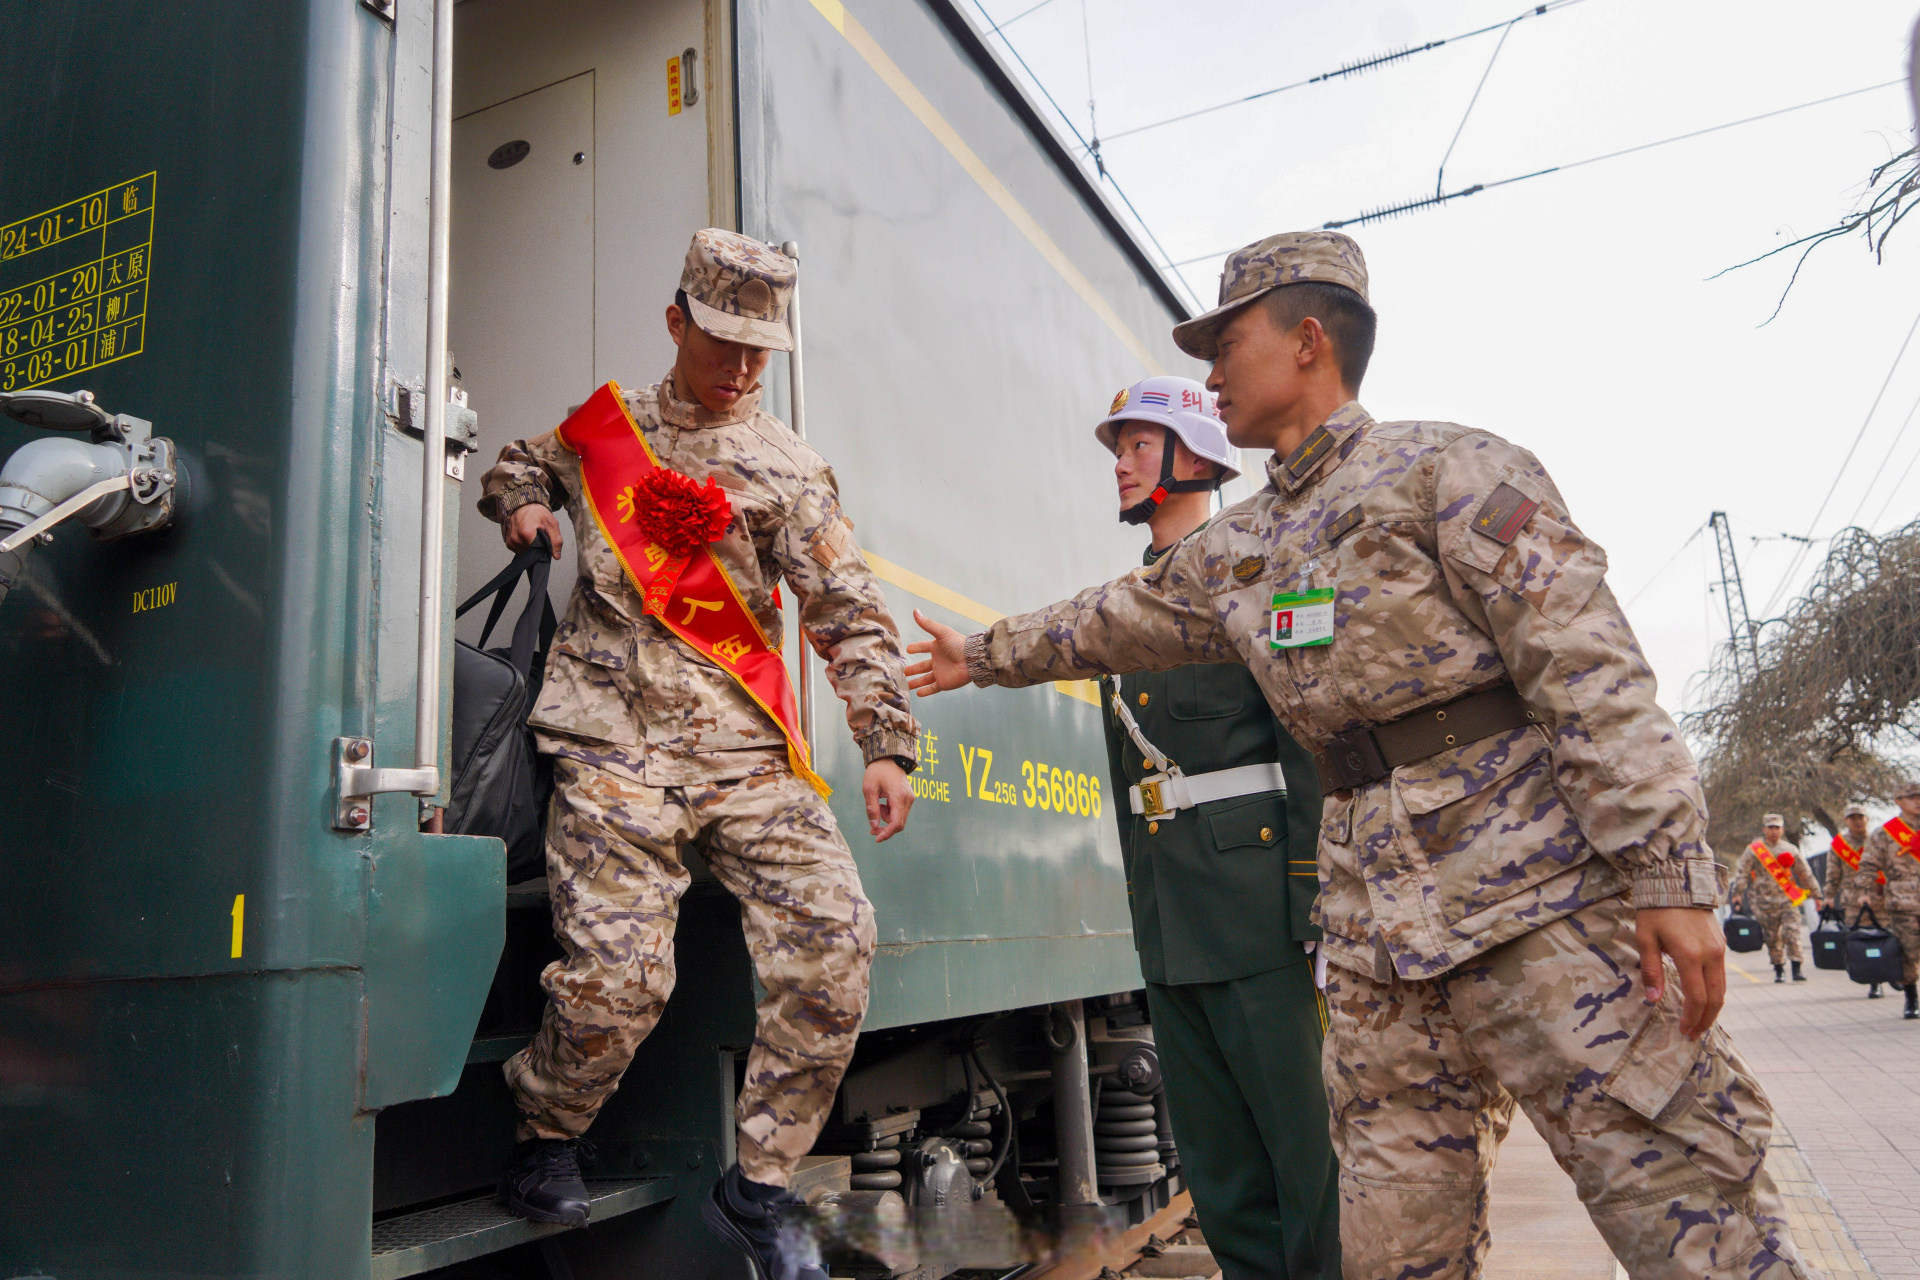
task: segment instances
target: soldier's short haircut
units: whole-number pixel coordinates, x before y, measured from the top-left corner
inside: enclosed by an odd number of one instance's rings
[[[1316,319],[1333,343],[1335,360],[1348,391],[1358,393],[1374,348],[1377,323],[1376,312],[1357,292],[1342,285],[1317,281],[1308,281],[1275,288],[1262,299],[1271,319],[1283,331],[1290,331],[1309,316]]]

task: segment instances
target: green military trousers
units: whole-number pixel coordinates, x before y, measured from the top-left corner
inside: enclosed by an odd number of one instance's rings
[[[1146,984],[1177,1149],[1207,1241],[1227,1280],[1339,1280],[1338,1176],[1328,1132],[1326,1094],[1321,1079],[1321,1050],[1326,1014],[1305,955],[1299,962],[1223,983]]]

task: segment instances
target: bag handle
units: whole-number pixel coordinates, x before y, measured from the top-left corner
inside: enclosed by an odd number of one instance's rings
[[[1863,916],[1872,918],[1872,928],[1881,928],[1877,918],[1870,905],[1863,903],[1860,909],[1857,913],[1852,928],[1857,929],[1861,927],[1861,920]]]
[[[455,617],[462,616],[482,600],[493,595],[494,600],[477,646],[484,649],[494,627],[501,617],[523,573],[529,581],[529,598],[515,626],[510,648],[510,661],[522,675],[530,680],[533,655],[538,650],[549,648],[558,625],[547,590],[554,553],[548,535],[542,530],[530,546],[518,554],[510,564],[455,610]]]

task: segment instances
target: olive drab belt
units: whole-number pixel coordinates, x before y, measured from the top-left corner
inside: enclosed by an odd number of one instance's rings
[[[1539,722],[1539,714],[1529,708],[1511,683],[1503,683],[1387,722],[1330,738],[1315,757],[1323,791],[1353,790],[1388,778],[1397,767],[1423,760],[1454,747]]]
[[[1286,794],[1287,784],[1281,764],[1275,762],[1255,764],[1190,776],[1148,740],[1119,695],[1120,678],[1115,675],[1112,707],[1127,733],[1158,771],[1129,789],[1130,812],[1156,820],[1170,819],[1181,810],[1218,800],[1275,792]]]

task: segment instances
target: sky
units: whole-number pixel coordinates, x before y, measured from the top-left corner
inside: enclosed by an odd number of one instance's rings
[[[1831,242],[1809,259],[1778,317],[1767,323],[1791,271],[1792,254],[1715,278],[1715,273],[1832,223],[1852,208],[1872,167],[1912,145],[1912,109],[1904,84],[1487,192],[1385,222],[1347,228],[1365,251],[1381,332],[1360,400],[1377,419],[1442,419],[1496,432],[1537,453],[1554,477],[1581,528],[1609,553],[1609,577],[1661,681],[1660,701],[1676,715],[1698,703],[1697,677],[1728,632],[1708,514],[1727,511],[1753,617],[1782,614],[1825,553],[1778,536],[1828,537],[1852,523],[1886,532],[1920,514],[1920,373],[1920,334],[1895,365],[1920,316],[1920,221],[1895,233],[1880,264],[1857,237]],[[1105,164],[1173,261],[1208,255],[1183,271],[1187,286],[1210,307],[1225,251],[1263,237],[1430,195],[1456,129],[1445,189],[1457,190],[1904,78],[1916,3],[1787,4],[1776,0],[1581,0],[1513,24],[1489,71],[1500,34],[1451,38],[1523,12],[1512,0],[1051,0],[1021,17],[1036,0],[979,0],[1035,74],[1086,137],[1092,111],[1102,136],[1301,79],[1410,44],[1449,43],[1368,73],[1293,90],[1102,145]]]

